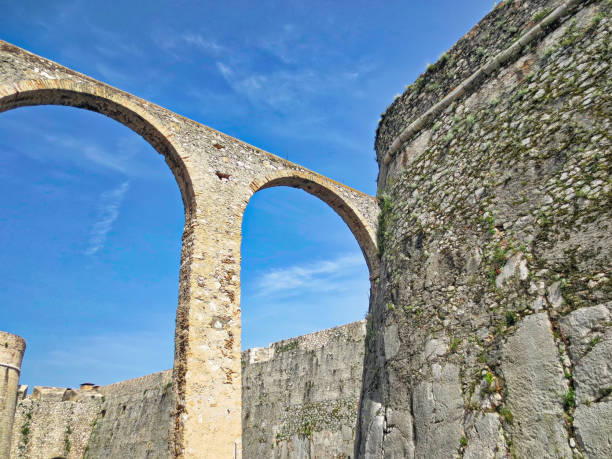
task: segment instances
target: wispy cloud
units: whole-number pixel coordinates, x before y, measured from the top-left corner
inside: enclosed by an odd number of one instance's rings
[[[138,58],[142,58],[144,54],[141,48],[123,33],[118,33],[114,31],[108,30],[89,23],[88,26],[91,36],[95,38],[96,42],[93,48],[101,55],[107,58],[114,59],[124,59],[128,57],[131,59]]]
[[[125,174],[128,170],[128,165],[126,161],[134,155],[134,152],[123,149],[118,145],[118,149],[121,155],[110,153],[104,149],[96,145],[91,144],[83,146],[83,140],[67,135],[52,135],[48,134],[43,137],[47,142],[54,144],[66,150],[72,150],[72,153],[77,152],[81,152],[87,160],[100,166]]]
[[[320,79],[316,72],[308,69],[300,70],[279,70],[271,72],[246,72],[244,66],[228,64],[218,61],[216,65],[222,76],[234,92],[246,97],[253,105],[259,107],[264,106],[280,112],[288,111],[300,106],[307,101],[310,94],[322,91],[325,85]]]
[[[265,271],[243,287],[243,325],[249,332],[243,335],[243,346],[248,347],[268,345],[268,343],[361,319],[368,308],[368,296],[369,286],[367,270],[364,257],[356,251],[314,262]]]
[[[218,43],[214,40],[208,39],[199,34],[190,33],[186,33],[181,36],[182,41],[187,44],[192,45],[206,52],[209,52],[215,54],[223,52],[227,50],[226,48]]]
[[[343,282],[338,282],[338,278],[349,275],[356,269],[366,264],[362,255],[358,254],[342,255],[334,259],[270,270],[262,274],[254,283],[257,297],[261,297],[301,295],[304,290],[334,291],[343,289]]]
[[[112,190],[102,193],[100,199],[100,203],[97,221],[93,225],[90,234],[88,247],[85,252],[85,255],[91,256],[95,254],[104,246],[108,234],[111,230],[120,213],[120,207],[123,200],[130,187],[129,181],[125,181],[116,188]]]
[[[199,33],[191,32],[180,33],[170,30],[158,30],[152,35],[152,39],[157,47],[177,61],[190,60],[193,56],[195,50],[206,55],[213,56],[217,56],[223,53],[229,53],[228,48],[221,44],[217,40],[205,36]]]

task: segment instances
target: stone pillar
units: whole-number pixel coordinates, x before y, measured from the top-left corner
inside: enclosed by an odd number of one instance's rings
[[[21,363],[26,346],[25,340],[18,336],[6,332],[0,331],[0,457],[5,458],[9,458],[13,422],[14,418],[18,392]]]
[[[222,213],[220,204],[217,209],[200,207],[197,214],[188,220],[184,234],[181,276],[181,287],[177,317],[174,375],[176,400],[174,453],[175,457],[183,459],[232,459],[241,457],[241,364],[240,291],[239,277],[240,263],[240,219],[230,210]]]

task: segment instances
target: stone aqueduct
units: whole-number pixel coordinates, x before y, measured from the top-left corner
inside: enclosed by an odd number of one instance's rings
[[[612,457],[612,309],[611,162],[612,2],[608,0],[505,0],[498,5],[387,108],[377,130],[375,147],[379,166],[378,194],[382,202],[380,218],[376,199],[154,105],[0,41],[0,111],[36,104],[70,105],[103,113],[142,135],[167,160],[181,190],[185,211],[172,388],[174,408],[161,425],[173,422],[170,454],[164,438],[159,455],[181,457],[237,457],[241,448],[241,408],[249,418],[244,451],[247,457],[345,457],[352,455],[369,458],[478,457]],[[360,244],[372,278],[369,317],[365,322],[322,333],[335,344],[303,353],[306,340],[314,346],[322,335],[291,339],[279,346],[246,352],[252,365],[241,366],[239,286],[241,219],[251,194],[271,186],[296,186],[324,200],[343,218]],[[353,391],[345,424],[330,415],[335,432],[316,431],[301,415],[312,388],[343,404],[348,393],[331,385],[343,377]],[[0,375],[0,409],[13,410],[4,393],[15,388],[24,342],[0,332],[5,345],[0,347]],[[298,349],[259,365],[258,354],[274,354],[281,348]],[[247,377],[244,393],[266,402],[241,404],[241,374]],[[0,413],[0,448],[10,419]],[[324,454],[322,448],[345,441],[345,450]],[[333,366],[348,354],[364,363]],[[164,372],[144,378],[157,381],[157,387],[171,376]],[[288,429],[279,428],[286,413],[296,413]],[[256,429],[276,415],[278,423]],[[18,409],[40,401],[31,399],[20,402]],[[133,380],[139,391],[144,379]],[[308,368],[295,378],[297,367]]]
[[[197,451],[207,450],[211,457],[232,457],[241,447],[241,363],[240,256],[242,216],[250,197],[260,189],[279,186],[299,188],[321,199],[339,214],[358,241],[372,277],[377,273],[376,224],[379,209],[375,198],[146,101],[28,52],[4,41],[0,41],[0,112],[25,106],[42,105],[64,105],[95,111],[116,120],[140,135],[164,157],[178,184],[184,204],[185,222],[182,245],[178,304],[176,322],[173,385],[175,403],[172,447],[177,457],[198,457]]]

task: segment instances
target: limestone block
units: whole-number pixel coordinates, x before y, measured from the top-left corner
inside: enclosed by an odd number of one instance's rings
[[[378,402],[370,400],[366,400],[365,409],[367,411],[365,418],[370,420],[370,424],[366,427],[365,438],[365,443],[366,445],[364,459],[374,459],[380,457],[382,451],[384,422],[384,418],[382,405]]]
[[[433,382],[422,382],[416,385],[413,395],[413,414],[417,439],[415,457],[422,458],[454,457],[459,447],[463,429],[461,423],[464,411],[458,367],[452,364],[441,365],[436,364],[432,366]]]
[[[413,434],[413,425],[412,416],[409,410],[394,410],[387,407],[386,414],[386,432],[383,443],[384,457],[389,459],[410,458],[414,458],[415,448]]]
[[[500,422],[499,417],[496,413],[477,413],[475,418],[471,420],[472,424],[469,429],[466,427],[466,437],[468,442],[463,454],[463,459],[479,459],[502,458],[506,456],[506,446],[503,434],[503,430]]]
[[[579,405],[574,414],[574,426],[579,446],[587,459],[595,458],[602,459],[612,457],[612,401],[606,402],[594,403],[589,406],[583,405]]]
[[[575,363],[586,353],[593,330],[602,324],[611,320],[612,316],[612,302],[595,306],[582,308],[571,312],[560,320],[560,327],[569,342],[569,355]]]
[[[603,390],[612,388],[612,329],[608,329],[600,338],[597,342],[578,362],[574,367],[573,375],[576,392],[576,397],[579,402],[583,402],[586,400],[595,400],[601,397]]]
[[[503,347],[502,369],[508,391],[507,404],[514,418],[511,430],[513,452],[519,457],[530,457],[547,458],[572,456],[568,443],[568,436],[564,426],[562,398],[568,389],[555,345],[550,322],[546,313],[539,313],[524,318],[515,334],[509,337]]]

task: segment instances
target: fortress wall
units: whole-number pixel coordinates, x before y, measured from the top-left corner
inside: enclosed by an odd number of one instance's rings
[[[63,388],[44,388],[35,386],[33,394],[19,401],[16,409],[11,448],[11,458],[46,459],[57,457],[64,457],[70,459],[82,458],[86,447],[93,424],[100,410],[101,402],[101,396],[95,394],[90,391],[86,394],[81,394],[71,401],[63,399],[67,391]]]
[[[492,57],[512,44],[530,28],[535,25],[540,13],[550,11],[562,4],[564,0],[506,0],[497,3],[491,12],[476,25],[436,62],[429,67],[401,96],[397,97],[381,116],[375,141],[375,147],[380,160],[392,142],[407,125],[407,121],[412,121],[444,97],[453,89],[458,86]]]
[[[608,1],[578,2],[580,8],[471,91],[460,98],[406,142],[383,170],[379,181],[381,274],[372,295],[363,397],[360,412],[358,452],[373,457],[499,457],[569,457],[580,453],[587,457],[612,457],[612,431],[601,426],[612,426],[612,354],[611,211],[612,80],[610,38],[612,4]],[[506,1],[473,30],[497,35],[494,19],[504,11],[507,22],[524,21],[524,11],[543,2]],[[422,110],[421,101],[406,93],[392,111],[404,127]],[[385,157],[386,132],[394,129],[385,116],[379,129],[378,158]],[[423,90],[439,76],[424,80]],[[464,52],[480,54],[478,47]],[[448,72],[440,64],[435,72]]]
[[[19,401],[14,422],[11,458],[48,459],[52,457],[81,458],[85,457],[102,458],[117,458],[132,457],[169,458],[169,429],[171,425],[171,370],[161,372],[90,390],[74,390],[63,388],[35,387],[31,395]]]
[[[354,440],[362,373],[365,331],[365,320],[276,343],[267,348],[253,349],[243,352],[243,458],[250,459],[269,457],[282,458],[290,457],[311,458],[319,457],[332,458],[345,458],[353,455]]]
[[[251,349],[243,352],[243,458],[274,457],[319,457],[345,457],[352,455],[362,372],[365,320],[343,326],[276,343],[267,348]],[[89,390],[42,387],[36,386],[32,394],[19,401],[13,429],[11,458],[48,459],[55,456],[68,458],[170,458],[169,446],[172,403],[172,371],[168,370],[138,378]]]
[[[144,458],[169,458],[169,439],[173,407],[172,396],[172,370],[161,372],[102,387],[98,389],[104,398],[87,446],[86,458],[121,458],[125,457]]]

